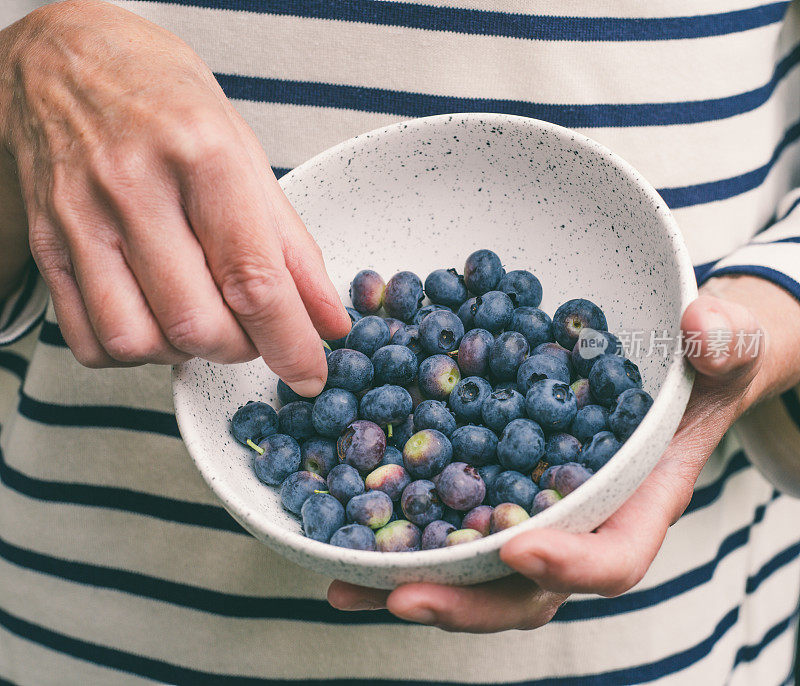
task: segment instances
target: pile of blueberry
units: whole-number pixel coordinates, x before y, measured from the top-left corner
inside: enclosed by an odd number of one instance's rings
[[[607,330],[606,318],[598,306],[585,299],[570,300],[557,309],[552,319],[539,308],[543,292],[539,279],[526,270],[505,271],[497,254],[484,248],[467,257],[463,277],[453,269],[437,269],[423,282],[411,271],[396,273],[386,284],[374,270],[359,271],[351,285],[353,327],[347,337],[327,343],[328,381],[325,390],[313,400],[296,395],[283,381],[278,382],[279,412],[264,402],[248,402],[232,418],[232,435],[255,450],[254,471],[268,485],[279,486],[283,507],[300,517],[307,537],[354,549],[388,552],[438,548],[475,540],[522,522],[571,493],[607,463],[642,420],[654,401],[643,389],[639,368],[625,357],[619,339]]]

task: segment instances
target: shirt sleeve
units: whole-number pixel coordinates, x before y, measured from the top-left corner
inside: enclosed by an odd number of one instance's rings
[[[765,230],[755,235],[751,241],[716,263],[701,277],[699,285],[711,278],[728,274],[746,274],[760,277],[770,281],[785,289],[800,300],[800,187],[787,195],[780,204],[776,213],[777,220]]]
[[[35,265],[32,262],[19,287],[4,301],[0,302],[0,346],[10,345],[23,337],[33,329],[42,319],[48,302],[49,293]]]

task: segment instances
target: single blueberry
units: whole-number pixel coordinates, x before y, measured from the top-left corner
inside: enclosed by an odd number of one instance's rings
[[[599,357],[593,366],[588,377],[591,393],[597,401],[605,405],[612,405],[623,391],[632,388],[641,388],[642,384],[641,376],[638,367],[628,359],[612,354],[607,354]]]
[[[421,362],[418,373],[418,383],[420,390],[425,397],[440,400],[446,400],[460,380],[460,371],[456,362],[446,355],[439,354],[428,357]]]
[[[406,443],[403,450],[404,465],[406,469],[415,479],[428,479],[440,473],[452,459],[452,445],[445,435],[434,429],[423,429],[412,436]]]
[[[424,290],[431,302],[453,308],[459,307],[468,297],[467,289],[463,276],[459,275],[453,267],[449,269],[437,269],[425,279]]]
[[[354,324],[346,339],[345,346],[348,348],[359,351],[368,357],[370,357],[380,348],[388,344],[391,337],[387,323],[380,317],[374,315],[370,315],[362,318]]]
[[[570,355],[573,368],[577,376],[586,378],[597,359],[604,354],[610,354],[624,356],[624,352],[620,340],[613,334],[606,331],[596,331],[585,327],[581,332]]]
[[[353,497],[365,492],[365,484],[360,474],[354,467],[344,464],[339,464],[331,469],[327,477],[326,481],[330,494],[345,505]]]
[[[562,465],[553,465],[544,470],[537,483],[541,490],[554,489],[555,485],[555,476]]]
[[[606,318],[601,309],[591,301],[584,299],[573,299],[559,306],[553,317],[553,328],[555,340],[568,350],[572,350],[582,329],[588,328],[600,331],[606,331],[608,327]]]
[[[357,393],[367,388],[372,384],[374,373],[373,364],[364,353],[346,348],[341,348],[331,352],[327,359],[328,367],[327,387],[332,388],[338,388]]]
[[[504,274],[504,270],[499,257],[493,251],[486,249],[481,249],[470,254],[466,261],[464,269],[464,278],[467,288],[476,295],[481,295],[496,288]]]
[[[381,427],[371,421],[361,420],[354,421],[345,428],[337,440],[337,453],[340,461],[354,467],[363,473],[371,471],[379,464],[385,452],[386,444],[386,437]]]
[[[567,368],[571,370],[571,352],[555,342],[545,342],[538,345],[533,349],[531,355],[545,354],[554,356],[562,362]]]
[[[597,433],[608,430],[608,419],[609,411],[604,407],[597,405],[588,405],[583,408],[578,410],[571,424],[570,433],[574,436],[582,443],[584,443]]]
[[[489,357],[489,368],[494,379],[501,380],[512,380],[517,378],[517,372],[529,352],[529,346],[526,339],[520,332],[508,331],[499,335],[492,346]]]
[[[495,334],[505,329],[511,320],[513,309],[513,304],[508,296],[500,291],[490,291],[477,297],[472,309],[474,327],[483,328]]]
[[[375,385],[391,384],[402,386],[407,386],[415,380],[419,364],[417,357],[410,348],[402,345],[391,344],[383,347],[376,351],[372,357],[372,366],[374,367]]]
[[[581,442],[574,436],[567,433],[553,433],[547,440],[545,446],[545,452],[542,459],[550,466],[563,464],[578,461],[581,449]]]
[[[254,470],[258,478],[263,482],[269,485],[277,486],[291,474],[300,468],[301,460],[301,453],[300,448],[296,440],[290,436],[283,434],[273,434],[259,442],[258,446],[261,449],[254,459]]]
[[[411,322],[416,312],[421,306],[424,296],[422,283],[418,276],[407,270],[396,274],[389,280],[384,291],[383,304],[386,311],[390,316],[401,320],[407,323]]]
[[[392,337],[391,344],[407,347],[416,356],[419,361],[423,360],[426,356],[421,344],[419,332],[419,327],[416,325],[403,325]]]
[[[455,526],[443,520],[434,520],[424,527],[421,539],[421,550],[427,550],[445,547],[445,540],[450,533],[456,530]]]
[[[594,435],[583,447],[580,462],[586,467],[594,472],[597,471],[608,462],[619,449],[621,444],[611,431],[601,431]]]
[[[515,309],[512,314],[507,330],[519,332],[525,337],[531,350],[542,344],[553,342],[552,320],[546,313],[536,307],[523,306]]]
[[[390,465],[398,465],[403,466],[403,462],[402,451],[393,445],[387,445],[382,459],[379,466]]]
[[[258,401],[248,401],[245,405],[239,408],[234,414],[231,421],[231,431],[236,439],[243,444],[251,443],[256,444],[262,439],[276,433],[278,429],[278,416],[275,410],[268,404]]]
[[[343,505],[335,498],[328,494],[316,493],[306,499],[301,509],[301,516],[305,535],[311,539],[327,543],[335,532],[345,525],[345,511]]]
[[[388,523],[393,513],[393,502],[387,494],[379,490],[374,490],[352,497],[346,505],[346,514],[349,522],[367,526],[372,529],[379,529]]]
[[[502,277],[496,289],[507,293],[517,307],[538,307],[542,299],[542,286],[538,278],[530,272],[526,270],[512,270]]]
[[[577,413],[577,405],[575,396],[569,385],[554,379],[544,379],[533,383],[525,398],[525,406],[528,417],[534,420],[546,431],[567,431]]]
[[[328,437],[336,437],[352,422],[358,417],[358,401],[354,394],[343,389],[331,388],[322,392],[313,405],[311,418],[315,429],[318,434]]]
[[[441,473],[436,483],[436,489],[442,502],[449,507],[462,512],[470,510],[481,504],[486,494],[485,485],[476,468],[463,462],[453,462],[445,467]]]
[[[386,384],[368,391],[361,399],[359,409],[360,416],[384,428],[404,421],[412,411],[412,399],[409,393],[405,388],[395,385]]]
[[[283,406],[278,413],[279,431],[280,433],[289,435],[299,441],[303,441],[315,435],[316,432],[312,420],[313,406],[310,402],[296,401]]]
[[[473,308],[476,301],[476,297],[471,297],[460,306],[457,311],[457,315],[461,320],[464,326],[465,331],[471,330],[474,326]]]
[[[471,329],[464,334],[457,352],[458,365],[463,376],[487,376],[489,369],[489,357],[495,338],[490,332],[484,329]]]
[[[499,439],[497,450],[498,462],[507,469],[530,473],[545,453],[545,439],[541,427],[535,422],[529,419],[520,418],[512,421],[505,427]]]
[[[327,490],[326,482],[322,477],[317,474],[306,471],[298,471],[291,474],[283,481],[280,491],[281,502],[285,508],[296,515],[300,514],[302,506],[306,499],[315,493]]]
[[[492,505],[496,507],[504,503],[512,503],[518,505],[524,509],[526,513],[530,511],[533,500],[539,489],[536,484],[528,477],[516,471],[505,471],[496,476],[489,490],[489,498]]]
[[[401,497],[401,506],[407,520],[421,527],[425,527],[434,520],[441,519],[443,512],[443,506],[432,481],[422,479],[412,482],[405,488]]]
[[[357,550],[372,551],[377,551],[375,535],[371,529],[365,526],[358,524],[350,524],[342,527],[335,532],[329,541],[331,545]]]
[[[653,399],[645,390],[633,388],[623,391],[618,397],[613,411],[609,417],[609,426],[621,442],[629,438],[641,422],[653,403]]]
[[[336,447],[336,443],[332,439],[320,437],[315,437],[309,439],[302,443],[301,448],[302,468],[307,471],[326,477],[330,470],[339,463]]]
[[[545,379],[553,379],[568,384],[570,383],[570,372],[567,365],[553,355],[539,353],[531,356],[522,363],[518,370],[516,379],[521,392],[526,395],[535,382]]]
[[[576,489],[592,476],[592,472],[581,464],[575,463],[568,463],[558,467],[553,479],[553,487],[562,497],[567,495]]]
[[[522,394],[512,389],[501,389],[493,391],[484,401],[481,410],[481,416],[484,424],[498,435],[511,420],[525,417],[525,400]]]
[[[350,295],[354,308],[363,315],[369,314],[373,314],[380,309],[385,288],[385,283],[379,274],[372,270],[363,270],[357,273],[350,285]]]
[[[445,506],[441,518],[442,520],[447,522],[457,529],[461,528],[462,524],[462,513],[449,507]]]
[[[419,324],[420,341],[423,348],[428,354],[446,354],[458,349],[464,334],[463,323],[455,314],[448,310],[439,310],[429,313]]]
[[[487,465],[495,460],[498,441],[497,435],[485,426],[466,425],[456,429],[450,437],[453,450],[453,457],[456,461],[465,462],[480,467]]]
[[[416,431],[427,429],[435,429],[449,437],[456,428],[456,419],[453,414],[442,401],[432,400],[425,400],[416,407],[413,414],[414,418],[414,426]]]
[[[492,393],[492,387],[486,379],[478,376],[472,376],[460,380],[451,393],[448,402],[451,409],[460,422],[475,423],[481,422],[483,404]]]

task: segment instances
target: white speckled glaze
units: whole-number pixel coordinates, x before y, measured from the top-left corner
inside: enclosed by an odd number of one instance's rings
[[[601,145],[570,130],[533,119],[494,114],[461,114],[431,117],[394,125],[351,139],[315,157],[281,179],[282,186],[321,247],[334,283],[347,303],[349,280],[361,268],[374,268],[387,279],[398,270],[412,270],[424,278],[434,268],[456,266],[461,272],[466,255],[483,246],[497,251],[507,269],[528,268],[538,276],[544,287],[543,309],[551,315],[562,301],[587,296],[602,307],[612,330],[665,332],[675,340],[682,311],[696,296],[695,279],[686,248],[672,215],[654,189],[629,165]],[[229,512],[257,538],[296,563],[320,573],[362,585],[387,588],[418,580],[469,585],[510,574],[497,552],[512,536],[533,527],[556,527],[577,532],[592,531],[625,501],[652,469],[672,437],[693,386],[691,370],[679,356],[633,356],[655,401],[644,421],[615,457],[585,485],[546,511],[517,527],[469,544],[432,551],[384,554],[343,549],[304,538],[298,521],[282,509],[277,490],[259,483],[251,468],[253,454],[229,435],[228,418],[250,398],[277,404],[276,377],[260,360],[227,367],[196,359],[174,368],[174,401],[180,431],[198,469]]]

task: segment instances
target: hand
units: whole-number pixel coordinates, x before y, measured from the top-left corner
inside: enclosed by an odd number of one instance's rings
[[[0,135],[13,160],[25,206],[31,252],[49,288],[61,330],[76,358],[88,367],[177,362],[196,355],[224,363],[248,360],[260,355],[299,394],[310,396],[321,391],[328,372],[319,336],[338,338],[349,330],[349,319],[327,275],[321,253],[281,190],[256,137],[227,100],[207,66],[179,38],[133,14],[103,2],[71,0],[39,9],[0,35]],[[0,226],[4,241],[25,228]]]
[[[336,581],[329,587],[328,600],[334,607],[346,610],[386,608],[400,618],[453,631],[480,632],[535,628],[547,622],[570,593],[593,593],[611,597],[625,592],[641,580],[662,544],[669,526],[679,518],[688,504],[701,469],[719,441],[738,416],[759,399],[797,383],[800,372],[800,360],[795,342],[800,334],[800,305],[787,293],[766,281],[751,277],[727,277],[711,280],[681,319],[684,332],[699,332],[700,347],[690,359],[698,373],[691,399],[674,438],[658,465],[632,497],[594,533],[574,534],[552,529],[539,529],[520,534],[502,547],[501,558],[518,575],[471,587],[453,587],[420,583],[407,585],[390,592],[359,587]],[[734,333],[724,356],[709,355],[710,332],[722,329]],[[759,336],[762,327],[768,341],[762,339],[758,351],[736,350],[737,332]]]

